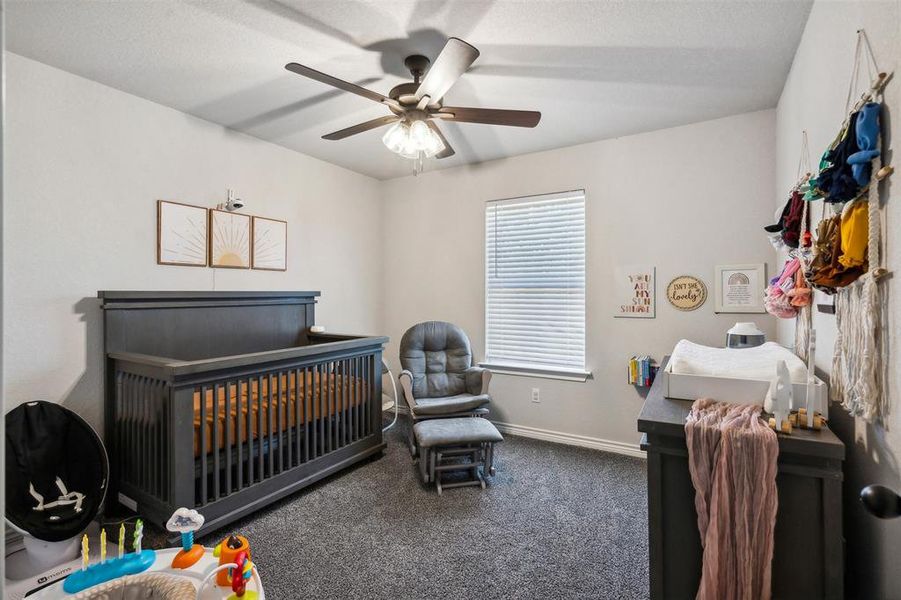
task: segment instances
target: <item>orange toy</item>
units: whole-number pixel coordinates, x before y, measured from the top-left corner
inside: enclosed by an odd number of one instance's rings
[[[245,552],[248,559],[251,557],[250,548],[248,540],[244,536],[238,535],[231,535],[226,538],[215,547],[213,554],[219,558],[219,565],[234,564],[240,552]],[[227,570],[223,570],[217,574],[217,585],[222,586],[230,587],[232,583],[231,579]]]

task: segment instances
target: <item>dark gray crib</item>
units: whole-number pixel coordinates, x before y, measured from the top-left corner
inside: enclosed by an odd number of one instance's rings
[[[381,357],[386,338],[311,333],[317,292],[155,292],[99,291],[104,313],[105,341],[105,440],[110,457],[112,497],[161,527],[177,507],[197,508],[205,517],[204,531],[215,529],[384,449],[381,427]]]

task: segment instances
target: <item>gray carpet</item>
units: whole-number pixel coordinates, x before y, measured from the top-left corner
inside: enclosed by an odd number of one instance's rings
[[[201,540],[205,545],[215,545],[224,534],[234,530],[250,538],[254,560],[262,575],[269,600],[355,598],[414,599],[437,598],[645,598],[648,594],[646,483],[644,460],[509,436],[497,449],[497,475],[485,491],[472,487],[446,490],[441,497],[421,483],[402,438],[405,425],[402,421],[388,436],[389,448],[384,456],[353,467]]]

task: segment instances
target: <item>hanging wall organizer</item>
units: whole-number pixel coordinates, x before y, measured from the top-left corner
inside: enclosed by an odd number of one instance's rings
[[[834,295],[837,332],[833,355],[830,388],[833,401],[840,402],[851,414],[872,422],[883,422],[888,412],[883,373],[886,366],[883,336],[885,329],[882,282],[889,273],[883,264],[881,253],[881,226],[880,183],[893,172],[892,167],[881,163],[882,93],[892,74],[879,71],[865,31],[859,29],[855,57],[846,103],[846,117],[839,134],[822,157],[819,173],[810,180],[805,200],[822,199],[833,207],[834,216],[822,219],[818,226],[815,253],[806,274],[808,280],[815,288]],[[861,75],[861,61],[865,64],[871,82],[852,107],[851,102]]]

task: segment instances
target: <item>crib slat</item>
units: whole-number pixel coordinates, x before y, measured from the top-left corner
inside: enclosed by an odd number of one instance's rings
[[[354,416],[355,405],[354,384],[356,380],[356,357],[348,358],[348,403],[346,412],[347,414],[347,442],[351,443],[355,441],[354,430],[355,421]]]
[[[250,440],[249,431],[246,438],[242,435],[241,427],[244,423],[243,414],[243,404],[242,387],[243,381],[239,379],[235,381],[236,399],[235,428],[236,429],[237,453],[236,487],[239,492],[243,487],[243,472],[244,468],[243,441],[245,439]]]
[[[146,382],[147,390],[147,397],[148,419],[147,427],[148,441],[148,455],[149,460],[148,465],[148,474],[149,480],[148,484],[151,494],[157,497],[157,462],[158,456],[156,442],[156,398],[154,393],[156,384],[154,380],[148,378]]]
[[[295,464],[299,465],[302,461],[300,451],[300,428],[302,421],[300,419],[300,383],[301,369],[294,369],[294,455],[298,458]]]
[[[284,447],[283,456],[285,461],[282,471],[288,470],[292,467],[293,451],[291,420],[292,404],[290,399],[291,395],[291,371],[284,371],[283,393],[284,397],[283,401],[284,405],[283,414],[283,427],[284,431],[283,436]]]
[[[342,423],[341,429],[343,442],[341,443],[345,446],[350,443],[350,391],[354,381],[350,374],[350,367],[351,359],[347,358],[344,362],[344,379],[341,385],[341,391],[344,396],[343,408],[341,410],[341,415]]]
[[[207,420],[207,409],[206,402],[208,386],[201,386],[200,409],[200,444],[201,470],[201,497],[200,504],[205,505],[208,501],[207,478],[207,430],[206,426]]]
[[[145,461],[144,452],[145,446],[143,432],[143,411],[144,407],[143,398],[143,377],[138,376],[135,387],[135,413],[136,443],[135,480],[138,486],[142,489],[146,489],[144,478],[144,472]]]
[[[273,408],[275,412],[274,416],[275,422],[275,434],[277,453],[273,458],[274,464],[278,466],[278,471],[282,472],[282,451],[283,447],[282,442],[281,397],[281,373],[277,372],[275,375],[274,393],[269,394],[271,399],[274,394],[275,402]],[[273,470],[273,475],[276,473]]]
[[[219,394],[220,386],[218,383],[213,385],[213,409],[212,432],[213,471],[213,496],[214,500],[218,500],[220,496],[220,457],[219,434]]]
[[[246,424],[247,446],[247,485],[252,485],[254,481],[254,474],[253,470],[254,462],[253,450],[255,437],[253,434],[253,416],[252,393],[252,384],[250,379],[244,380],[246,394],[247,412]]]
[[[258,408],[257,412],[258,416],[257,442],[258,456],[258,468],[257,477],[261,482],[265,475],[264,453],[263,450],[264,436],[263,397],[263,393],[262,376],[257,376],[257,402]]]
[[[374,368],[372,356],[368,356],[365,358],[366,380],[366,398],[364,410],[364,435],[367,436],[371,434],[371,426],[372,392],[373,366]]]
[[[136,390],[138,402],[138,418],[137,422],[138,430],[138,480],[142,489],[146,489],[147,485],[147,450],[146,427],[146,378],[141,376],[138,380],[138,385]]]
[[[354,359],[354,373],[356,376],[356,380],[354,384],[354,394],[356,394],[354,401],[354,441],[360,439],[360,414],[362,410],[363,400],[363,388],[361,387],[363,382],[363,358],[359,356]]]
[[[277,412],[278,450],[279,472],[284,472],[284,464],[285,454],[284,449],[285,443],[285,404],[286,396],[285,385],[287,382],[282,379],[283,375],[287,376],[284,371],[277,374],[277,382],[276,387],[277,397],[276,408]]]
[[[354,380],[352,374],[352,359],[345,359],[345,381],[342,387],[344,392],[344,406],[343,415],[344,423],[343,428],[345,445],[349,444],[352,440],[349,429],[350,425],[350,411],[352,399],[352,386]]]
[[[133,483],[134,481],[134,450],[135,446],[134,441],[134,387],[133,382],[135,375],[129,374],[126,381],[125,409],[126,415],[126,446],[127,450],[126,457],[126,480]]]
[[[169,500],[168,470],[169,450],[166,440],[166,432],[170,418],[169,413],[169,405],[166,386],[164,382],[160,381],[160,400],[162,413],[161,426],[159,431],[161,454],[161,472],[160,481],[161,491],[160,495],[163,501],[168,502]]]
[[[223,420],[224,426],[224,433],[225,478],[225,486],[224,493],[228,494],[232,492],[231,481],[232,454],[233,446],[231,436],[232,415],[231,410],[231,382],[225,381],[225,412]]]
[[[302,413],[304,432],[304,440],[303,438],[304,450],[303,457],[305,462],[310,461],[309,438],[310,434],[309,421],[307,410],[308,405],[307,400],[308,396],[312,402],[313,389],[312,380],[312,374],[308,384],[307,374],[311,372],[306,366],[303,370],[303,384]]]
[[[332,425],[331,418],[333,414],[332,406],[332,402],[335,384],[335,362],[329,361],[326,365],[327,374],[326,379],[325,409],[322,415],[324,422],[325,433],[323,440],[323,452],[326,454],[332,451]]]
[[[343,437],[344,429],[344,392],[346,384],[346,377],[345,360],[338,361],[338,367],[340,374],[340,379],[336,378],[336,401],[335,424],[336,431],[335,442],[336,449],[344,445]]]
[[[274,418],[272,414],[272,373],[268,373],[266,376],[266,424],[269,436],[269,447],[266,453],[269,468],[266,472],[266,477],[272,477],[275,473],[275,458],[273,455],[274,449]]]
[[[153,494],[155,494],[156,461],[155,432],[155,400],[153,392],[154,382],[151,378],[146,378],[145,383],[146,413],[147,418],[146,425],[147,447],[147,469],[148,487]]]
[[[318,370],[318,388],[316,416],[316,435],[314,444],[315,448],[316,457],[322,456],[323,440],[323,398],[324,392],[323,390],[324,380],[326,376],[326,367],[322,362],[317,366]]]

